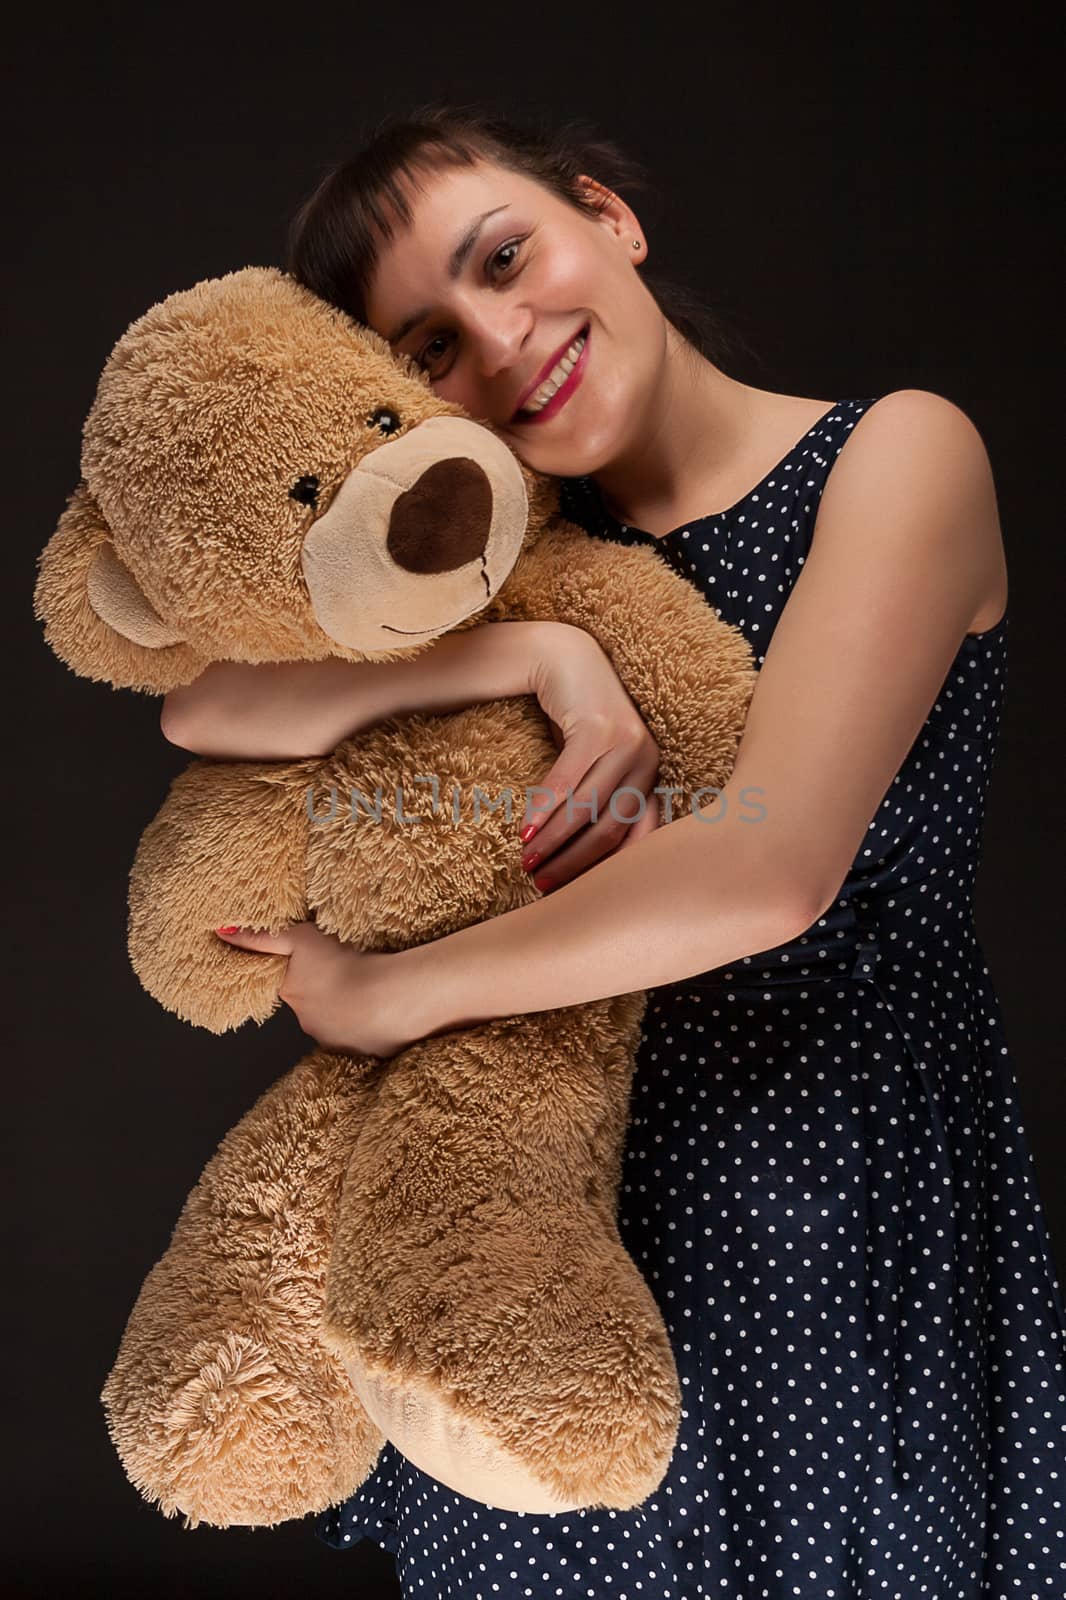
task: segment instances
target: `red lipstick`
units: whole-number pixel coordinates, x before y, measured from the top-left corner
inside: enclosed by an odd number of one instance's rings
[[[528,415],[520,414],[521,404],[512,418],[512,424],[534,424],[548,419],[562,409],[576,389],[582,378],[587,360],[591,330],[587,324],[584,329],[578,331],[569,342],[558,351],[535,381],[525,392],[522,398],[522,405],[536,391],[551,373],[573,343],[575,339],[584,335],[584,344],[575,364],[563,383],[546,405],[536,412]]]

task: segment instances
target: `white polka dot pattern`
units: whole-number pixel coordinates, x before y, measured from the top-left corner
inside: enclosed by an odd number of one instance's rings
[[[428,1600],[607,1600],[1062,1600],[1066,1593],[1066,1323],[998,1003],[975,932],[973,894],[987,789],[1005,687],[1007,620],[963,642],[934,707],[876,815],[835,905],[796,941],[651,993],[640,1046],[620,1195],[619,1231],[661,1306],[682,1379],[683,1413],[678,1445],[663,1486],[636,1512],[501,1513],[448,1491],[385,1445],[375,1471],[352,1499],[319,1517],[317,1535],[340,1550],[368,1537],[394,1553],[403,1595]],[[669,562],[763,653],[811,543],[819,498],[832,464],[870,400],[840,401],[739,504],[652,541]],[[588,479],[564,485],[564,509],[593,534],[629,544],[651,536],[611,521]]]

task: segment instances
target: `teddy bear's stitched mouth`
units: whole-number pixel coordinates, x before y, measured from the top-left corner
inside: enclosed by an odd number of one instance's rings
[[[404,630],[385,624],[381,625],[384,630],[412,636],[435,631],[443,633],[453,628],[460,622],[475,614],[483,608],[481,603],[470,612],[447,623],[442,624],[437,628],[428,628],[420,630]]]

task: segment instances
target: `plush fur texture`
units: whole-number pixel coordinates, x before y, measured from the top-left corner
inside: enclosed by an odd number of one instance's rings
[[[615,1219],[634,1058],[646,997],[636,993],[562,1010],[516,1016],[420,1041],[393,1061],[313,1049],[226,1136],[185,1204],[167,1251],[144,1280],[102,1395],[111,1435],[131,1481],[165,1514],[221,1525],[266,1526],[318,1510],[351,1494],[372,1470],[384,1438],[456,1491],[507,1509],[633,1508],[660,1484],[676,1442],[681,1396],[666,1331],[652,1294],[620,1242]],[[405,659],[446,631],[507,619],[552,619],[582,626],[602,644],[660,746],[660,783],[676,785],[679,815],[699,788],[728,780],[756,677],[749,645],[649,549],[597,542],[559,516],[556,484],[525,469],[495,435],[437,398],[416,368],[274,269],[249,268],[168,298],[132,325],[109,358],[84,432],[83,476],[40,560],[34,604],[51,648],[78,674],[157,695],[192,680],[213,660]],[[321,759],[272,763],[192,761],[142,836],[130,874],[129,954],[143,986],[176,1016],[219,1033],[275,1011],[285,960],[225,945],[212,931],[225,920],[272,930],[305,918],[363,949],[395,950],[426,941],[537,898],[519,862],[514,818],[557,754],[548,723],[530,697],[492,702],[450,715],[387,719]],[[477,791],[515,806],[476,811]]]

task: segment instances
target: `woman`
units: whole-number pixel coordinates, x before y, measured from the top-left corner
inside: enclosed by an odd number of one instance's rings
[[[415,663],[211,669],[164,708],[169,736],[199,752],[237,756],[310,754],[382,715],[536,690],[566,741],[546,784],[557,793],[525,858],[543,899],[410,952],[358,954],[305,923],[277,935],[221,931],[236,945],[290,956],[284,997],[319,1043],[387,1054],[430,1032],[650,988],[620,1194],[620,1232],[664,1311],[683,1385],[682,1434],[663,1486],[636,1511],[526,1516],[487,1509],[444,1489],[386,1446],[375,1472],[350,1501],[319,1519],[319,1535],[339,1548],[370,1536],[395,1553],[405,1593],[481,1599],[556,1594],[628,1597],[937,1595],[940,1600],[1064,1592],[1065,1323],[996,999],[974,932],[972,892],[1006,666],[1006,571],[990,466],[977,430],[952,403],[923,390],[832,402],[761,391],[727,377],[697,326],[643,280],[648,238],[618,191],[634,176],[612,146],[538,134],[442,108],[388,128],[313,194],[293,228],[294,273],[424,367],[435,390],[493,424],[526,463],[563,479],[567,510],[598,538],[650,544],[751,640],[760,671],[734,774],[718,803],[660,826],[585,820],[623,782],[652,791],[656,754],[602,657],[540,632],[520,648],[504,623],[441,641]],[[746,785],[762,791],[760,826],[735,802]]]

